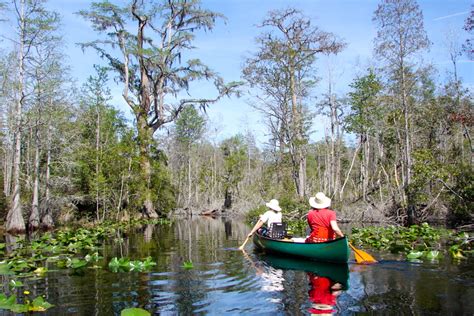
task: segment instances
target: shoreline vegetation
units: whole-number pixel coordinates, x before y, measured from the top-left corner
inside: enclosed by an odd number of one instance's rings
[[[179,210],[186,214],[198,209],[203,213],[219,213],[225,216],[255,215],[263,201],[278,197],[289,220],[300,220],[307,210],[306,198],[321,190],[334,201],[334,207],[342,221],[378,222],[409,227],[437,219],[452,227],[472,224],[474,216],[474,148],[471,137],[474,120],[473,92],[458,74],[461,56],[472,59],[472,41],[449,38],[446,53],[451,55],[451,70],[440,78],[436,65],[421,62],[431,44],[423,23],[423,10],[415,0],[379,2],[371,18],[377,31],[373,43],[374,59],[355,73],[345,93],[336,93],[334,79],[322,83],[317,80],[323,73],[319,62],[344,51],[349,45],[336,34],[317,25],[299,8],[270,10],[259,22],[255,36],[255,50],[243,58],[240,81],[227,81],[198,59],[185,59],[199,36],[209,37],[223,15],[206,9],[201,1],[151,1],[160,8],[159,12],[138,1],[118,5],[109,1],[94,2],[77,12],[76,17],[87,23],[98,39],[78,45],[102,58],[102,62],[79,88],[69,72],[64,57],[60,14],[48,9],[47,0],[17,1],[0,5],[0,10],[9,13],[6,20],[15,32],[11,34],[16,45],[0,53],[0,96],[2,129],[0,135],[0,215],[5,219],[4,228],[8,233],[43,232],[71,222],[115,222],[138,218],[152,219],[163,218]],[[267,137],[261,146],[251,130],[218,140],[218,132],[204,112],[223,98],[235,99],[244,95],[262,117]],[[118,85],[133,117],[128,120],[112,103],[111,84]],[[472,6],[461,30],[468,38],[474,30],[474,11]],[[196,97],[195,83],[208,81],[212,88],[204,96]],[[323,139],[315,140],[310,136],[317,129],[326,131]],[[316,87],[323,84],[329,89],[318,96]],[[401,34],[401,42],[389,34]]]

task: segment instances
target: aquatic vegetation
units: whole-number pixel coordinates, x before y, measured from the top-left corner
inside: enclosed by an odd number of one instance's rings
[[[189,261],[186,261],[184,262],[182,267],[186,269],[193,269],[194,267],[193,263],[190,259]]]
[[[144,261],[136,260],[131,261],[129,258],[119,258],[115,257],[110,260],[108,266],[110,271],[115,272],[142,272],[150,270],[154,266],[157,264],[153,261],[151,257],[147,257]]]
[[[139,308],[128,308],[123,310],[122,310],[120,315],[123,316],[150,316],[151,314],[147,311],[143,309]]]
[[[0,294],[0,309],[10,310],[15,313],[42,312],[54,306],[43,299],[42,295],[37,297],[31,301],[28,299],[29,291],[24,291],[25,298],[24,299],[24,303],[18,303],[16,295],[12,295],[8,298],[4,293]]]
[[[12,279],[9,283],[9,287],[10,289],[15,288],[23,287],[25,285],[20,281]]]
[[[471,239],[467,233],[456,234],[451,230],[435,228],[426,223],[419,225],[413,225],[409,227],[394,226],[382,227],[353,228],[351,238],[352,242],[359,245],[365,245],[380,250],[386,250],[392,253],[405,253],[408,260],[420,260],[421,258],[431,260],[439,259],[448,246],[452,258],[462,258],[465,254],[472,253],[471,246],[472,237]]]
[[[99,263],[103,258],[100,253],[102,246],[106,239],[122,238],[122,233],[130,229],[145,224],[151,224],[170,225],[171,221],[164,219],[154,219],[152,220],[135,220],[124,223],[107,222],[91,228],[80,227],[75,229],[71,228],[64,228],[54,233],[46,233],[34,240],[29,242],[24,239],[20,239],[15,243],[16,248],[8,253],[3,255],[3,259],[0,263],[0,275],[10,275],[15,274],[24,277],[42,277],[48,271],[48,267],[52,264],[61,269],[71,269],[73,274],[83,274],[86,268],[96,268],[100,267]],[[155,264],[150,257],[143,261],[123,259],[118,266],[120,271],[149,271]],[[5,244],[0,244],[0,254],[4,252]],[[116,269],[113,263],[111,269]]]
[[[21,238],[14,244],[15,248],[9,252],[5,252],[5,244],[0,244],[0,254],[4,257],[0,263],[0,275],[10,275],[25,278],[40,278],[45,276],[51,267],[70,270],[75,275],[84,275],[87,268],[102,268],[103,260],[101,253],[103,244],[107,239],[114,240],[122,237],[123,232],[136,226],[147,224],[170,224],[170,221],[160,219],[148,221],[133,221],[126,223],[104,223],[98,226],[89,228],[80,227],[76,229],[68,228],[61,229],[55,233],[46,233],[31,242]],[[41,295],[31,300],[29,299],[30,291],[24,290],[22,302],[18,300],[15,294],[10,295],[0,294],[0,309],[8,310],[17,313],[24,313],[45,311],[54,305],[45,301]],[[110,272],[143,272],[148,271],[157,264],[149,257],[143,260],[131,260],[127,258],[113,258],[108,265]],[[147,311],[136,308],[123,310],[121,315],[131,316],[151,315]],[[24,283],[16,279],[12,279],[7,283],[11,291],[24,287]]]

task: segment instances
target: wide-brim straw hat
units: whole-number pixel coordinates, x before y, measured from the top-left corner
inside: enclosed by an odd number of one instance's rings
[[[310,197],[309,200],[309,202],[310,206],[316,209],[320,209],[327,208],[331,205],[331,200],[329,197],[325,196],[325,194],[321,192],[318,192],[314,197]]]
[[[279,201],[275,199],[272,199],[270,202],[266,203],[266,206],[271,209],[275,211],[280,212],[281,210],[280,206],[279,205]]]

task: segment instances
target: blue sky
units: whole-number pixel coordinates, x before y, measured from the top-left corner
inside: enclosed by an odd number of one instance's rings
[[[327,68],[332,67],[335,88],[336,92],[343,94],[348,91],[348,85],[358,73],[372,64],[373,39],[376,31],[372,21],[373,14],[379,2],[370,0],[231,0],[202,0],[203,7],[222,13],[227,17],[226,21],[219,21],[212,32],[198,34],[195,44],[197,49],[192,53],[224,77],[226,81],[241,80],[241,68],[245,57],[255,50],[254,38],[260,31],[256,26],[265,16],[269,10],[293,7],[299,9],[323,30],[334,33],[346,41],[348,46],[341,54],[328,60],[323,58],[318,63],[318,74],[322,79],[315,94],[327,86]],[[442,81],[450,64],[444,43],[444,35],[449,28],[459,35],[460,40],[464,40],[468,34],[461,29],[471,7],[471,1],[463,0],[428,0],[418,2],[423,11],[425,28],[433,44],[429,52],[424,55],[424,62],[434,64],[438,71],[438,79]],[[65,52],[69,57],[68,63],[72,68],[72,74],[79,84],[83,83],[93,72],[93,64],[102,63],[93,51],[82,52],[75,43],[93,40],[96,36],[88,23],[73,13],[89,7],[91,1],[83,0],[49,0],[48,7],[60,13],[63,19],[63,32],[65,40]],[[225,99],[212,106],[208,111],[212,129],[210,135],[217,141],[240,132],[252,131],[261,142],[265,139],[265,130],[260,115],[249,106],[249,95],[238,98]],[[462,56],[459,65],[459,73],[468,87],[474,88],[474,63]],[[111,81],[111,87],[114,94],[114,104],[131,118],[129,109],[121,99],[121,86]],[[212,94],[213,90],[206,83],[194,85],[199,94]],[[313,138],[317,139],[323,136],[323,129],[315,130]],[[317,118],[317,125],[321,126],[321,118]]]

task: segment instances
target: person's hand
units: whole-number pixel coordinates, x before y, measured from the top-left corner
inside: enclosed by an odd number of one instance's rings
[[[252,232],[248,234],[247,237],[248,238],[249,238],[254,234]]]

